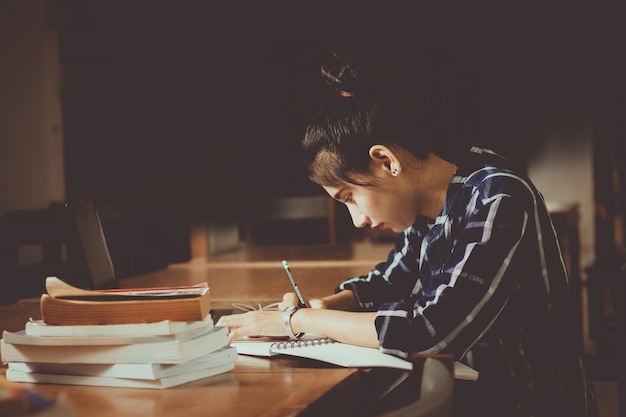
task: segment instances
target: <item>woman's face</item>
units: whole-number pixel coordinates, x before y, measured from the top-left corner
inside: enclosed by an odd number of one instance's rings
[[[329,195],[347,206],[355,226],[361,228],[368,225],[373,228],[390,229],[398,233],[413,225],[419,214],[434,219],[441,212],[449,184],[456,170],[456,166],[431,153],[424,159],[419,160],[414,157],[401,155],[401,151],[382,145],[373,145],[370,150],[371,159],[369,171],[365,176],[353,175],[356,182],[369,185],[358,185],[344,181],[339,185],[323,186]]]
[[[323,186],[327,193],[332,197],[346,205],[356,228],[362,228],[368,225],[372,228],[389,229],[399,233],[413,224],[419,213],[419,208],[413,196],[403,188],[402,184],[386,181],[367,186],[345,183],[337,187]]]

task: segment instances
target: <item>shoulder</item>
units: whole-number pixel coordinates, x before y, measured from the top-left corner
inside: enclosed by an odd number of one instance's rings
[[[516,198],[529,198],[534,199],[538,192],[530,179],[525,176],[510,170],[493,166],[485,166],[471,173],[468,177],[463,187],[467,189],[471,190],[471,194],[478,194],[479,198],[484,199],[496,196],[504,196]]]
[[[530,179],[523,175],[507,169],[491,166],[485,166],[471,173],[463,185],[461,194],[456,202],[457,209],[471,211],[485,207],[497,202],[500,208],[506,207],[513,212],[532,212],[544,204],[543,198]]]

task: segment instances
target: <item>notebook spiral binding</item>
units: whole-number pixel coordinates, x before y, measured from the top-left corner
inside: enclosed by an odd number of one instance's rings
[[[291,340],[285,341],[275,342],[271,344],[270,348],[278,350],[295,348],[311,346],[317,346],[330,344],[337,342],[330,338],[317,338],[315,339]]]

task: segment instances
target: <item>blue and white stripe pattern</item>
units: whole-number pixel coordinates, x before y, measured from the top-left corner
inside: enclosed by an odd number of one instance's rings
[[[399,236],[386,262],[380,263],[365,276],[345,280],[336,290],[352,289],[362,310],[377,311],[376,326],[382,351],[406,358],[412,353],[451,353],[458,359],[480,371],[479,387],[493,410],[503,416],[589,416],[595,407],[592,392],[587,385],[580,358],[582,351],[579,322],[557,239],[542,196],[528,179],[505,169],[487,165],[468,172],[461,172],[451,182],[443,212],[433,223],[421,217]]]

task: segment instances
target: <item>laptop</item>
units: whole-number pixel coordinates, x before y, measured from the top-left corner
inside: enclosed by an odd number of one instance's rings
[[[69,202],[66,205],[69,211],[77,231],[91,278],[89,285],[90,289],[108,289],[119,288],[119,282],[115,274],[114,265],[109,250],[98,212],[92,198],[86,198],[75,201]]]

